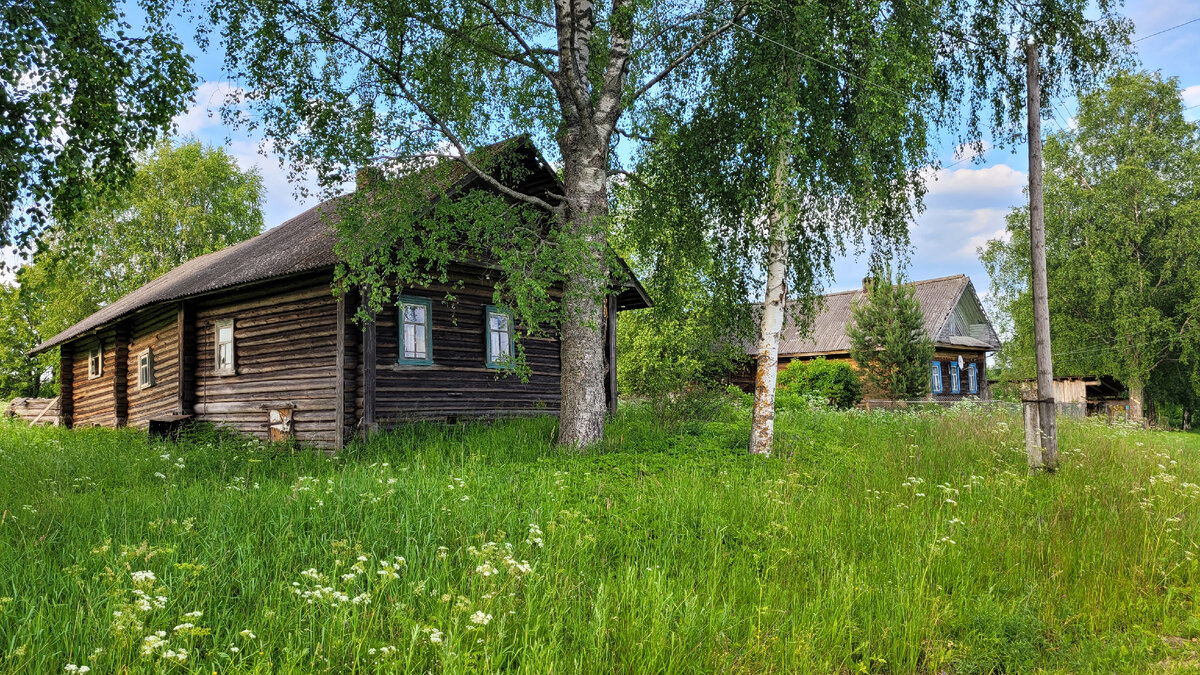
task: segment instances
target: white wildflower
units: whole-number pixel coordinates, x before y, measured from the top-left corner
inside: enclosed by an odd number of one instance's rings
[[[491,614],[486,614],[482,611],[476,611],[470,618],[471,622],[479,626],[487,625],[493,618]]]

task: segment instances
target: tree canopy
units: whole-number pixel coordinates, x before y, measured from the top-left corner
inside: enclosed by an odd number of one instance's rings
[[[1200,126],[1185,119],[1177,80],[1146,72],[1121,72],[1081,98],[1076,127],[1049,134],[1045,146],[1045,230],[1055,375],[1112,375],[1129,386],[1133,416],[1139,416],[1143,395],[1157,390],[1161,403],[1193,401],[1200,386],[1200,187]],[[1032,310],[1029,301],[1029,240],[1027,210],[1015,208],[1008,218],[1008,238],[990,241],[981,256],[991,276],[994,301],[1012,321],[1001,361],[1010,377],[1028,377],[1033,368]]]
[[[56,215],[59,226],[71,222],[74,210],[84,205],[88,194],[118,189],[133,176],[137,153],[152,145],[190,98],[194,83],[191,61],[168,28],[162,13],[149,7],[144,34],[135,34],[120,3],[113,0],[7,0],[0,9],[0,166],[0,246],[27,247]]]

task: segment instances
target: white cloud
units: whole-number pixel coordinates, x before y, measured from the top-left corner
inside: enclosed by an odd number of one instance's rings
[[[1019,197],[1021,188],[1028,182],[1026,174],[1004,164],[977,169],[966,168],[936,171],[929,173],[928,198],[944,195],[959,195],[963,194],[994,197],[1002,194],[1006,197],[1010,197],[1015,193]]]
[[[1200,85],[1192,85],[1181,90],[1180,95],[1184,102],[1185,107],[1200,104]]]

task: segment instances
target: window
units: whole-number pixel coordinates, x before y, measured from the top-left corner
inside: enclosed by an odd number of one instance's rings
[[[215,373],[221,375],[235,375],[234,319],[226,319],[215,322],[215,360],[214,365]]]
[[[978,394],[977,363],[970,363],[968,366],[968,379],[969,393],[974,394]]]
[[[139,354],[138,359],[138,385],[140,389],[152,387],[155,383],[153,358],[152,349],[148,348]]]
[[[486,309],[487,340],[486,345],[486,366],[490,368],[506,368],[511,367],[513,359],[512,326],[513,322],[510,314],[490,305]]]
[[[433,365],[431,346],[432,339],[431,326],[432,305],[430,300],[422,298],[401,297],[398,302],[400,325],[399,354],[399,363],[407,365]]]
[[[941,362],[935,361],[932,364],[932,391],[934,394],[938,394],[942,393],[942,381],[940,363]]]
[[[950,370],[951,388],[951,392],[956,394],[961,392],[960,381],[960,373],[957,361],[951,361],[949,365]]]
[[[88,375],[89,379],[100,378],[103,374],[103,352],[102,345],[98,344],[90,348],[88,362]]]

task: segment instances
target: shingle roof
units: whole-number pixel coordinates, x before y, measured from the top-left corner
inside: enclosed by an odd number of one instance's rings
[[[88,332],[102,327],[153,304],[177,300],[247,283],[330,267],[336,264],[334,225],[338,216],[336,206],[344,196],[331,199],[255,237],[227,248],[192,259],[126,295],[37,346],[30,354],[43,352]],[[519,136],[472,152],[477,156],[510,148],[523,147],[533,152],[533,158],[547,175],[535,176],[530,181],[552,190],[558,181],[527,136]],[[624,289],[619,298],[621,309],[648,306],[649,300],[637,279],[622,261],[622,268],[630,277],[621,283]],[[438,192],[451,193],[475,180],[462,163],[457,163]]]
[[[864,295],[860,289],[835,293],[824,296],[824,301],[813,321],[810,333],[806,335],[801,333],[792,317],[786,318],[778,354],[787,356],[828,353],[848,352],[850,347],[845,328],[850,323],[852,304]],[[923,313],[925,330],[940,344],[995,349],[999,345],[972,337],[942,335],[944,325],[961,297],[970,287],[970,280],[965,274],[918,281],[906,284],[914,288]],[[757,354],[757,347],[752,345],[747,348],[747,354]]]
[[[246,283],[332,266],[335,262],[332,220],[339,197],[325,202],[255,237],[212,253],[193,258],[96,312],[38,346],[32,353],[39,353],[153,304],[179,299]]]

